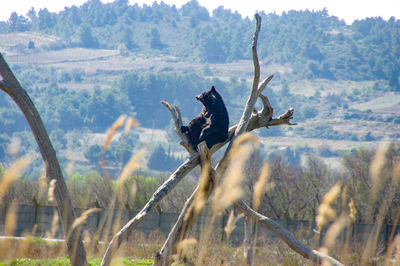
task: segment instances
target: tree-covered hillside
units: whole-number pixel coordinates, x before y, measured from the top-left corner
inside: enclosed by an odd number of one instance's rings
[[[232,126],[239,119],[248,94],[252,77],[251,42],[255,22],[221,7],[210,13],[193,0],[179,8],[156,2],[150,6],[129,5],[127,0],[120,0],[105,4],[98,0],[90,0],[79,7],[65,8],[62,12],[52,13],[45,9],[37,11],[33,9],[26,15],[12,13],[8,21],[0,22],[0,49],[23,86],[27,89],[39,111],[62,162],[66,163],[66,154],[72,149],[71,157],[93,168],[100,156],[105,156],[109,166],[117,167],[121,160],[125,162],[134,150],[141,149],[143,142],[151,143],[148,157],[149,165],[164,170],[176,164],[182,154],[172,126],[170,114],[160,103],[162,99],[179,106],[185,123],[200,112],[201,104],[193,97],[214,85],[224,98]],[[300,152],[312,150],[324,157],[336,156],[356,145],[376,142],[385,138],[400,139],[400,20],[393,18],[386,22],[380,18],[370,18],[347,25],[337,17],[329,16],[327,10],[312,11],[289,11],[281,15],[261,13],[263,25],[258,44],[258,51],[263,75],[275,74],[274,78],[265,90],[277,116],[290,107],[294,107],[296,127],[275,127],[256,131],[264,140],[267,153],[281,150],[292,163],[301,163]],[[30,152],[37,148],[24,117],[9,97],[0,95],[0,164],[6,164],[12,160],[8,147],[15,139],[23,139],[20,153]],[[115,140],[111,149],[102,155],[102,135],[122,113],[137,118],[143,132]],[[167,159],[162,165],[155,163],[161,155]]]
[[[58,13],[51,13],[47,9],[37,10],[32,9],[25,15],[12,13],[8,21],[0,23],[0,32],[11,32],[34,31],[58,36],[62,38],[48,49],[57,49],[80,46],[89,48],[124,49],[128,51],[144,51],[175,55],[182,58],[212,63],[217,62],[230,62],[242,59],[248,59],[250,54],[249,41],[253,28],[252,21],[221,7],[214,10],[211,14],[195,0],[190,1],[180,8],[155,2],[150,6],[129,5],[128,0],[119,0],[104,5],[100,0],[90,0],[79,7],[73,6]],[[268,63],[291,64],[295,73],[300,77],[315,78],[365,80],[388,79],[393,90],[400,90],[398,79],[400,71],[400,21],[393,17],[387,22],[379,18],[370,18],[347,25],[337,17],[328,15],[327,10],[313,12],[307,11],[290,11],[281,15],[260,13],[263,19],[263,30],[260,35],[259,48],[260,59]]]

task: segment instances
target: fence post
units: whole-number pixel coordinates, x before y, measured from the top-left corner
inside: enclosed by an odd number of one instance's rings
[[[98,231],[101,217],[101,212],[96,212],[96,232]],[[103,209],[97,198],[96,198],[94,203],[97,209],[98,208]]]
[[[39,206],[40,205],[37,200],[35,196],[32,197],[32,202],[34,206],[34,217],[32,231],[32,235],[35,236],[37,228],[38,228],[37,221],[38,212]]]

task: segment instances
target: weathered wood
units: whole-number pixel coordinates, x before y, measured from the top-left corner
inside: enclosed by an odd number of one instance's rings
[[[191,154],[195,153],[195,151],[190,144],[189,140],[185,134],[181,132],[182,121],[180,111],[178,106],[172,107],[172,105],[167,102],[163,101],[160,103],[167,107],[171,114],[174,121],[175,127],[175,131],[181,140],[180,145],[181,145]]]
[[[0,75],[4,79],[0,81],[0,88],[8,94],[16,103],[22,111],[30,126],[38,146],[45,165],[47,183],[54,179],[56,180],[54,194],[61,220],[70,259],[72,265],[87,265],[86,254],[82,241],[80,227],[73,228],[72,226],[75,219],[76,218],[72,204],[62,173],[60,166],[57,159],[56,154],[40,116],[37,110],[26,91],[20,84],[4,59],[0,52]]]
[[[170,254],[173,254],[177,252],[177,246],[179,242],[186,238],[192,226],[197,219],[199,213],[203,207],[210,195],[209,193],[213,191],[215,176],[215,171],[212,171],[210,164],[211,156],[205,142],[203,142],[198,145],[199,152],[201,156],[201,160],[202,170],[198,185],[192,195],[187,199],[183,208],[175,224],[171,230],[161,250],[155,255],[154,265],[163,266],[170,264],[169,258]]]
[[[293,117],[293,109],[288,110],[284,115],[276,119],[272,119],[272,107],[268,106],[264,107],[261,112],[254,114],[252,110],[259,96],[263,103],[269,103],[267,96],[262,96],[261,92],[272,79],[272,75],[264,80],[259,85],[259,80],[260,70],[256,48],[259,33],[261,25],[261,17],[256,14],[256,28],[253,40],[253,59],[255,67],[255,78],[253,82],[252,91],[248,99],[241,119],[239,123],[228,130],[228,139],[222,143],[215,144],[210,150],[211,155],[224,145],[231,142],[234,138],[234,136],[238,136],[246,131],[250,131],[262,127],[267,127],[273,125],[290,124],[290,121]],[[109,244],[102,260],[102,265],[109,265],[112,256],[114,252],[126,238],[129,232],[135,228],[158,202],[188,173],[200,163],[200,157],[198,152],[192,153],[186,146],[188,145],[182,145],[188,150],[191,155],[160,187],[153,195],[144,208],[121,229],[113,238]],[[178,107],[173,108],[168,102],[160,102],[169,109],[175,124],[175,129],[182,142],[180,143],[189,143],[186,136],[179,131],[182,124]],[[218,175],[225,171],[227,164],[225,164],[228,160],[225,160],[230,149],[229,145],[221,162],[225,163],[219,165],[216,169]],[[214,188],[210,188],[210,194]],[[193,198],[195,193],[192,193]]]
[[[206,202],[215,188],[214,184],[217,181],[211,182],[214,177],[214,174],[213,177],[209,176],[206,186],[201,186],[202,179],[200,178],[198,186],[195,191],[187,201],[179,217],[160,252],[156,256],[154,265],[168,265],[169,255],[176,252],[175,248],[176,244],[187,236],[191,226],[197,218],[196,214],[193,210],[195,195],[202,194]],[[274,76],[271,76],[262,82],[260,88],[259,83],[260,69],[258,61],[257,51],[256,47],[261,24],[261,17],[256,14],[256,28],[253,39],[253,59],[255,68],[253,86],[240,120],[232,135],[230,138],[230,142],[222,158],[216,167],[215,172],[218,176],[222,176],[226,170],[226,169],[229,164],[229,157],[228,155],[232,147],[232,144],[236,137],[237,137],[245,132],[247,128],[254,109],[255,104],[261,92],[272,78]],[[182,218],[185,217],[190,217],[189,222]]]
[[[212,168],[212,173],[217,173],[218,177],[224,174],[229,163],[229,155],[234,139],[245,132],[250,130],[260,124],[267,124],[271,122],[277,125],[283,123],[293,125],[290,122],[293,116],[293,109],[289,109],[285,114],[281,115],[278,119],[272,120],[273,110],[267,97],[260,94],[273,77],[272,75],[259,84],[259,80],[260,72],[256,47],[261,23],[261,18],[256,14],[256,28],[253,39],[253,58],[255,70],[254,71],[254,79],[252,89],[241,118],[234,132],[230,132],[229,139],[230,143],[223,157],[216,167],[215,172]],[[306,246],[299,241],[289,232],[284,228],[270,219],[257,213],[249,208],[244,202],[240,201],[234,205],[245,214],[247,219],[251,218],[262,225],[270,229],[286,242],[291,248],[306,258],[313,260],[315,262],[320,263],[327,261],[334,265],[342,265],[341,263],[330,257],[320,253]],[[154,265],[169,265],[169,254],[175,252],[174,245],[185,237],[196,217],[191,211],[189,206],[193,206],[194,197],[200,192],[200,184],[187,201],[181,213],[161,251],[156,256]],[[214,189],[214,184],[218,181],[214,180],[213,182],[208,182],[208,184],[213,184],[205,187],[202,192],[206,201]],[[260,113],[254,112],[254,106],[259,96],[263,104],[263,108]],[[184,222],[184,217],[191,217],[190,224]],[[210,176],[211,179],[215,179],[215,174]]]
[[[258,213],[250,208],[247,204],[242,201],[239,201],[233,204],[238,210],[242,211],[245,215],[253,220],[260,225],[265,227],[273,232],[281,239],[290,247],[305,258],[309,259],[319,264],[327,262],[331,265],[344,265],[333,258],[329,256],[312,249],[302,243],[293,236],[290,232],[280,225],[271,219]]]

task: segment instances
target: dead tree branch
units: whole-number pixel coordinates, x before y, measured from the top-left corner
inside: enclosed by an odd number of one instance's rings
[[[215,176],[214,178],[215,172],[211,167],[210,162],[211,156],[205,142],[203,142],[198,145],[199,152],[201,157],[201,164],[202,170],[198,185],[192,195],[187,199],[183,208],[174,226],[171,230],[162,248],[155,258],[154,265],[169,265],[169,255],[177,252],[177,246],[179,242],[186,238],[192,226],[197,219],[198,215],[209,197],[211,192],[213,191]]]
[[[290,121],[293,117],[293,109],[289,109],[285,114],[275,119],[272,119],[273,111],[266,96],[262,96],[261,92],[272,79],[272,75],[259,84],[260,70],[256,48],[261,22],[261,18],[257,14],[256,19],[257,23],[253,41],[253,60],[255,67],[255,77],[253,82],[252,91],[248,99],[241,119],[239,123],[228,130],[228,138],[225,142],[214,145],[210,150],[211,155],[224,145],[232,141],[235,137],[247,131],[251,131],[258,128],[274,125],[290,124]],[[159,188],[142,210],[123,227],[113,238],[110,242],[104,255],[101,265],[109,265],[113,254],[119,247],[123,240],[127,238],[129,232],[133,230],[144,218],[156,204],[174,188],[176,184],[180,182],[190,171],[200,163],[200,157],[198,152],[193,153],[189,152],[191,155]],[[186,136],[179,131],[182,124],[179,111],[175,106],[175,110],[169,103],[163,102],[161,103],[169,109],[174,120],[176,132],[184,144],[189,143]],[[264,105],[262,111],[255,114],[253,112],[255,104],[259,96]],[[223,164],[217,168],[218,173],[223,173],[227,165]],[[228,147],[224,157],[226,157],[231,147]],[[221,162],[226,162],[226,159],[222,159]]]
[[[272,120],[273,110],[267,97],[261,94],[262,91],[273,77],[272,75],[258,85],[260,72],[256,47],[261,23],[261,18],[256,14],[256,29],[253,39],[253,58],[255,69],[252,90],[248,99],[240,121],[234,131],[230,135],[230,142],[223,157],[218,164],[216,168],[212,173],[217,173],[217,176],[222,176],[226,170],[229,163],[228,155],[233,143],[234,139],[248,130],[248,126],[254,126],[256,122],[268,124]],[[342,265],[332,258],[311,249],[300,242],[288,231],[270,219],[257,213],[251,209],[243,202],[239,201],[236,205],[240,206],[240,210],[248,217],[265,226],[274,232],[287,243],[290,247],[303,256],[316,262],[320,263],[326,260],[330,262],[334,265]],[[154,265],[168,265],[170,253],[174,253],[176,244],[185,237],[189,230],[188,226],[193,223],[196,216],[191,215],[189,206],[193,205],[193,200],[200,190],[200,184],[195,191],[188,199],[178,219],[170,233],[166,242],[161,250],[156,256]],[[290,109],[273,122],[277,125],[281,123],[289,124],[293,116],[293,109]],[[255,102],[259,96],[263,104],[263,109],[259,112],[253,113]],[[208,185],[202,193],[206,197],[202,200],[208,199],[214,189],[214,185]],[[183,217],[192,216],[191,224],[185,223]],[[217,180],[212,181],[208,184],[215,184]],[[211,178],[215,179],[215,175],[210,175]],[[264,219],[260,219],[261,215]]]
[[[264,227],[265,227],[275,233],[280,238],[290,247],[305,258],[309,259],[316,263],[320,264],[326,261],[330,263],[330,265],[344,265],[333,258],[329,256],[312,249],[302,243],[293,236],[290,232],[280,225],[271,219],[267,217],[262,215],[250,208],[247,204],[242,201],[237,201],[234,205],[238,210],[242,211],[245,215]]]
[[[167,107],[170,112],[172,116],[174,121],[176,134],[178,135],[181,140],[180,145],[181,145],[191,154],[195,153],[195,151],[190,144],[188,139],[184,133],[182,133],[181,129],[182,123],[181,114],[179,109],[178,106],[172,107],[172,105],[167,102],[163,101],[160,103]]]
[[[56,154],[40,116],[37,110],[26,91],[20,84],[4,59],[0,52],[0,74],[3,79],[0,82],[0,88],[8,94],[16,103],[22,111],[30,126],[33,133],[43,159],[46,171],[46,177],[48,184],[52,179],[56,179],[54,194],[61,219],[65,240],[67,244],[68,252],[70,259],[71,265],[87,265],[86,254],[82,241],[80,227],[73,228],[72,225],[76,218],[72,204]]]

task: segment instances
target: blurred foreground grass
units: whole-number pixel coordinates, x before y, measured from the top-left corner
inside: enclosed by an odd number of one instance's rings
[[[70,265],[70,262],[68,256],[64,256],[66,257],[62,257],[47,259],[41,259],[19,258],[4,262],[0,262],[0,266],[19,265],[25,266],[36,265],[47,265],[51,266],[55,265],[59,266],[66,265]],[[122,265],[137,266],[152,265],[154,260],[150,259],[142,259],[120,258],[116,258],[112,261],[112,265]],[[92,266],[101,265],[101,258],[88,257],[88,264]]]

